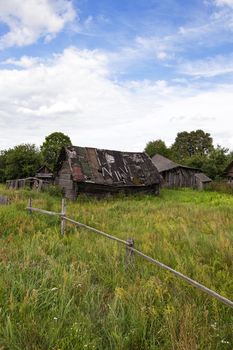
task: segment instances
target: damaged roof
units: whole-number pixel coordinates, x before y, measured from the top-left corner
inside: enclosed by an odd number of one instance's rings
[[[167,171],[173,169],[180,167],[192,170],[196,170],[199,171],[200,169],[195,168],[183,165],[176,163],[169,159],[159,154],[157,154],[152,157],[152,161],[157,168],[159,172]]]
[[[155,166],[148,155],[144,153],[122,152],[118,151],[92,148],[86,147],[70,146],[62,149],[57,166],[57,170],[59,170],[63,164],[64,160],[68,160],[69,165],[74,182],[86,182],[98,184],[121,186],[146,186],[160,183],[160,176]]]

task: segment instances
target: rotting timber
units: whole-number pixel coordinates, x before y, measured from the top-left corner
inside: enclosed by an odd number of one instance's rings
[[[161,155],[157,154],[152,157],[152,161],[158,170],[161,176],[162,180],[161,185],[168,188],[180,188],[184,187],[195,188],[201,190],[205,188],[212,180],[202,172],[200,169],[191,167],[184,165],[179,164]]]
[[[146,153],[125,152],[85,147],[70,146],[62,149],[57,163],[56,174],[56,183],[63,190],[65,198],[76,199],[79,193],[84,193],[98,196],[122,192],[127,193],[136,193],[141,192],[148,193],[159,194],[160,182],[160,176],[156,168],[149,157]]]

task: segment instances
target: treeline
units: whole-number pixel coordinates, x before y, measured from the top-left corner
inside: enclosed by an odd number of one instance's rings
[[[148,142],[145,148],[145,152],[151,157],[157,153],[166,157],[178,163],[192,167],[198,168],[204,172],[213,179],[220,179],[226,166],[233,160],[233,153],[226,148],[220,146],[214,147],[211,135],[201,130],[188,132],[186,131],[178,133],[173,144],[169,148],[164,141],[160,139]],[[60,132],[54,132],[46,137],[43,143],[40,147],[36,147],[35,144],[21,144],[7,150],[0,151],[0,182],[5,182],[5,180],[29,177],[34,175],[41,165],[47,165],[53,172],[60,151],[63,146],[68,146],[72,144],[70,138],[66,135]]]
[[[173,144],[169,148],[164,141],[160,139],[148,142],[145,148],[145,152],[151,157],[156,154],[162,155],[180,164],[201,169],[205,173],[211,178],[216,180],[221,178],[226,167],[233,159],[233,152],[226,148],[219,145],[214,147],[212,138],[210,134],[205,132],[202,130],[188,132],[186,131],[178,133]]]
[[[39,148],[34,145],[36,144],[21,144],[9,149],[0,151],[0,182],[4,182],[10,179],[16,179],[34,176],[36,172],[40,167],[42,165],[46,165],[53,171],[59,154],[62,147],[65,146],[71,145],[71,141],[69,137],[60,132],[54,132],[46,137],[43,143]]]

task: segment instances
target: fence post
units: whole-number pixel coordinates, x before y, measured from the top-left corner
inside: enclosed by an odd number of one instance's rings
[[[128,238],[127,241],[128,244],[126,246],[126,263],[127,267],[131,262],[132,264],[133,255],[133,251],[128,248],[130,247],[134,248],[134,242],[133,238]]]
[[[30,197],[28,202],[29,212],[31,214],[32,214],[32,210],[29,208],[32,208],[32,198]]]
[[[66,202],[64,198],[62,198],[62,203],[61,212],[61,216],[67,216],[66,215]],[[61,235],[64,236],[65,232],[65,220],[61,217]]]

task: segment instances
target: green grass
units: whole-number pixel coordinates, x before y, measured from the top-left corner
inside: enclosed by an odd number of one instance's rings
[[[71,225],[67,225],[67,234],[65,238],[60,237],[59,219],[35,213],[31,215],[25,210],[29,196],[33,195],[33,206],[60,212],[60,199],[44,193],[39,194],[27,191],[9,191],[1,186],[0,193],[11,196],[11,204],[7,206],[0,206],[0,350],[73,350],[92,349],[141,350],[180,349],[184,350],[203,349],[233,350],[233,311],[228,307],[175,277],[171,274],[151,264],[137,256],[129,269],[125,264],[125,247],[83,229],[78,229]],[[98,200],[81,197],[76,203],[67,203],[67,215],[80,221],[124,239],[134,237],[135,247],[155,258],[211,288],[229,299],[233,298],[233,196],[214,192],[199,192],[188,190],[173,191],[163,190],[160,197],[146,196],[117,197]]]

